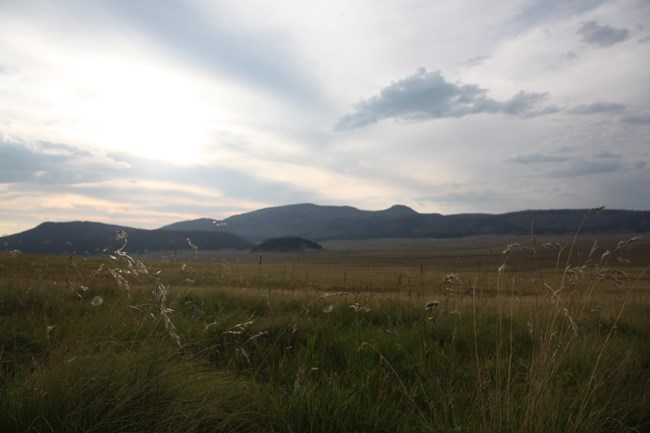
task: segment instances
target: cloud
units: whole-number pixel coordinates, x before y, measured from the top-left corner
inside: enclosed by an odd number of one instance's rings
[[[623,28],[617,28],[607,25],[602,26],[594,21],[588,21],[583,24],[577,32],[582,37],[582,41],[590,45],[601,48],[609,47],[624,41],[630,37],[630,30]]]
[[[482,63],[490,58],[490,56],[480,55],[482,56],[476,56],[468,59],[459,65],[464,66],[470,68],[478,66],[480,66]]]
[[[625,165],[616,159],[609,158],[602,158],[604,159],[590,160],[578,159],[570,162],[567,166],[549,173],[551,176],[562,177],[577,177],[618,172],[624,169]]]
[[[33,143],[26,143],[6,137],[0,140],[0,183],[31,182],[46,184],[71,184],[104,179],[115,173],[129,168],[129,164],[114,159],[102,153],[86,149],[82,149],[64,144],[41,141]]]
[[[452,192],[438,196],[430,197],[431,200],[435,202],[450,203],[491,203],[499,199],[498,194],[491,190],[483,190],[479,191],[471,190],[466,191]]]
[[[323,103],[324,99],[313,75],[302,60],[293,35],[288,31],[267,26],[251,27],[248,17],[226,2],[209,2],[185,0],[169,0],[162,6],[157,0],[100,0],[89,2],[74,0],[59,0],[55,6],[39,0],[25,0],[8,5],[6,13],[17,22],[33,22],[35,35],[41,32],[43,38],[58,43],[56,48],[87,46],[94,51],[83,58],[84,63],[104,57],[104,52],[121,51],[123,56],[144,46],[147,51],[140,56],[144,63],[155,56],[173,59],[175,64],[188,70],[227,80],[269,95],[291,100],[302,105]],[[72,34],[83,34],[89,37],[66,41]],[[113,42],[107,49],[102,50],[102,44]],[[28,47],[33,38],[26,38]]]
[[[242,161],[241,165],[233,162],[229,159],[226,163],[209,163],[198,165],[178,166],[168,162],[157,162],[152,165],[150,159],[143,157],[138,157],[125,155],[125,159],[132,167],[132,173],[151,182],[177,183],[184,185],[190,185],[210,189],[217,186],[222,195],[222,199],[246,201],[261,203],[294,201],[305,202],[314,200],[313,192],[309,190],[308,182],[290,182],[291,170],[281,170],[287,177],[282,179],[274,179],[267,173],[259,173],[260,164],[251,155],[247,157],[244,153],[234,156]],[[269,164],[269,168],[281,163],[277,162],[273,165]],[[217,200],[210,205],[217,206]]]
[[[646,166],[625,159],[623,155],[605,150],[600,150],[593,153],[593,157],[584,157],[578,154],[570,155],[558,155],[547,153],[538,152],[524,153],[512,156],[506,160],[507,162],[526,165],[533,164],[546,164],[553,163],[548,170],[543,171],[543,176],[552,178],[579,177],[617,172],[627,170],[631,167],[637,170]]]
[[[563,62],[570,62],[578,58],[578,56],[575,52],[571,51],[567,51],[569,52],[562,53],[560,56],[560,60]]]
[[[224,73],[236,79],[284,97],[293,97],[303,102],[321,101],[320,91],[310,80],[310,74],[300,64],[297,53],[293,51],[294,44],[287,33],[262,29],[248,30],[243,26],[237,27],[229,23],[226,13],[234,13],[224,5],[201,5],[185,1],[168,1],[163,7],[157,0],[144,0],[136,2],[125,0],[101,2],[101,15],[111,14],[121,23],[149,34],[152,39],[157,41],[179,58],[209,70]]]
[[[619,158],[623,157],[619,154],[615,154],[607,151],[599,151],[594,154],[595,157],[600,158]]]
[[[542,25],[547,22],[570,18],[574,16],[583,14],[599,7],[608,0],[532,0],[534,1],[525,2],[526,6],[520,10],[517,14],[512,17],[509,24],[517,30],[521,30],[533,26]]]
[[[630,106],[624,104],[605,102],[598,102],[590,104],[580,105],[566,110],[565,113],[575,115],[586,115],[609,114],[618,114],[618,120],[622,123],[632,125],[645,125],[650,124],[650,113],[642,109],[637,112],[633,112]]]
[[[648,164],[646,161],[638,161],[633,164],[633,168],[636,170],[641,170],[645,169]]]
[[[529,153],[516,155],[512,157],[507,160],[509,162],[521,164],[531,164],[542,163],[561,162],[565,161],[569,158],[563,156],[544,154],[537,152]]]
[[[650,113],[627,113],[621,117],[621,122],[629,124],[640,124],[638,125],[650,124]]]
[[[553,107],[540,108],[540,104],[547,98],[547,93],[532,93],[521,91],[506,101],[498,101],[488,97],[487,91],[473,84],[457,84],[446,81],[440,71],[428,72],[421,67],[417,73],[395,82],[381,90],[379,94],[356,104],[354,112],[344,115],[334,128],[340,131],[363,127],[390,118],[408,121],[417,121],[465,116],[484,113],[493,114],[504,114],[521,117],[529,117],[552,113],[559,110]]]
[[[582,105],[572,108],[566,111],[567,113],[572,114],[585,115],[605,113],[616,112],[620,112],[626,110],[627,106],[623,104],[603,102],[592,103],[593,104]]]

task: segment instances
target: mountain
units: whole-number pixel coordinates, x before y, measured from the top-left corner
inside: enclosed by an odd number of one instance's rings
[[[488,234],[528,234],[532,226],[537,234],[560,234],[575,233],[588,210],[530,210],[501,214],[459,214],[455,215],[421,214],[406,206],[396,205],[388,209],[379,211],[366,211],[347,206],[321,206],[313,204],[297,204],[284,206],[268,208],[230,217],[222,221],[205,218],[175,223],[161,228],[161,230],[210,231],[216,230],[235,234],[257,242],[273,237],[295,236],[321,241],[335,239],[366,239],[400,237],[405,238],[428,237],[446,238]],[[641,233],[650,231],[650,211],[604,210],[601,214],[588,214],[581,230],[586,233],[609,232],[630,232]]]
[[[281,238],[272,238],[264,241],[251,250],[253,252],[297,252],[311,250],[320,250],[324,247],[317,243],[300,237],[283,237]]]
[[[455,215],[421,214],[406,206],[398,205],[379,211],[366,211],[347,206],[321,206],[313,204],[297,204],[263,209],[230,217],[220,222],[207,218],[175,223],[156,230],[147,230],[90,222],[44,223],[28,231],[0,238],[0,249],[36,253],[58,254],[71,252],[97,254],[105,249],[114,250],[121,247],[122,243],[115,235],[122,230],[128,234],[128,243],[125,250],[129,252],[163,251],[191,249],[190,242],[200,250],[234,249],[249,250],[255,246],[249,239],[257,243],[270,238],[297,237],[319,241],[338,239],[414,238],[423,237],[446,238],[488,234],[519,235],[529,233],[532,225],[536,234],[574,234],[583,220],[581,231],[585,233],[643,233],[650,232],[650,211],[606,210],[598,214],[587,214],[587,210],[530,210],[496,215],[488,214],[459,214]]]
[[[386,231],[396,232],[389,226],[401,226],[409,219],[421,215],[406,206],[397,205],[382,211],[366,211],[347,206],[321,206],[313,204],[297,204],[268,208],[230,217],[222,221],[205,218],[171,224],[160,228],[164,230],[218,230],[236,234],[258,242],[272,237],[295,236],[318,240],[356,238],[387,237],[380,235]],[[404,237],[409,237],[407,233],[403,233]]]
[[[128,242],[125,251],[133,253],[137,252],[192,249],[190,243],[200,250],[236,249],[247,250],[256,245],[236,235],[216,231],[202,232],[155,230],[146,230],[92,222],[68,222],[60,223],[46,222],[30,230],[20,233],[0,238],[0,248],[7,250],[12,250],[16,249],[26,253],[36,253],[55,254],[77,252],[75,253],[99,254],[105,249],[109,251],[119,249],[124,242],[115,236],[122,231],[128,234]]]

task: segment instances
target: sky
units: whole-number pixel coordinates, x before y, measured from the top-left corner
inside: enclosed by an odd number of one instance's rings
[[[46,221],[89,220],[149,229],[200,217],[220,219],[262,208],[297,203],[350,206],[375,211],[402,203],[422,213],[501,213],[529,209],[590,208],[605,205],[609,208],[650,210],[650,3],[646,0],[437,0],[330,0],[326,1],[250,0],[0,0],[0,235],[21,232]]]

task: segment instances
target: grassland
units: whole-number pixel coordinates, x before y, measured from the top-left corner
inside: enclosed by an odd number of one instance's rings
[[[634,235],[602,236],[597,239],[552,238],[531,240],[486,237],[457,240],[387,240],[325,243],[326,251],[303,254],[195,253],[184,255],[131,257],[120,251],[104,257],[50,256],[0,253],[0,432],[588,432],[650,432],[650,281],[646,268],[650,261],[650,245],[641,240],[618,244]]]

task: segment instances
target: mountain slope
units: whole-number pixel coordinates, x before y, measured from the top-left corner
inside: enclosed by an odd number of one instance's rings
[[[217,230],[237,234],[258,242],[272,237],[295,236],[320,240],[333,239],[387,237],[383,232],[390,232],[389,237],[411,237],[409,230],[405,230],[411,220],[421,215],[406,206],[397,205],[383,211],[366,211],[347,206],[321,206],[313,204],[296,204],[257,210],[252,212],[230,217],[222,221],[217,221],[207,218],[181,222],[162,227],[161,230]],[[432,213],[429,218],[436,217]]]
[[[276,238],[268,239],[264,241],[251,250],[253,252],[300,252],[310,250],[321,250],[323,247],[319,244],[303,238],[297,237],[283,237],[281,238]]]
[[[488,234],[527,234],[533,226],[535,232],[541,234],[562,234],[576,232],[587,210],[530,210],[496,215],[486,214],[460,214],[456,215],[420,214],[405,206],[397,205],[383,211],[365,211],[347,206],[320,206],[312,204],[298,204],[264,209],[230,217],[222,221],[203,219],[179,222],[160,228],[164,230],[216,230],[236,234],[258,242],[272,237],[295,236],[321,241],[332,239],[362,239],[400,237],[436,237],[441,238]],[[597,215],[588,215],[582,227],[582,232],[632,232],[641,233],[650,231],[650,211],[606,210]]]
[[[46,222],[28,231],[0,238],[0,248],[7,250],[12,250],[16,249],[26,253],[38,253],[55,254],[75,252],[80,253],[97,254],[106,249],[110,251],[121,247],[124,242],[116,238],[117,232],[124,231],[128,236],[128,244],[124,251],[133,252],[176,250],[191,249],[188,239],[200,250],[237,249],[243,250],[253,248],[254,244],[236,235],[214,231],[210,232],[198,232],[155,230],[145,230],[93,222],[68,222],[60,223]]]

